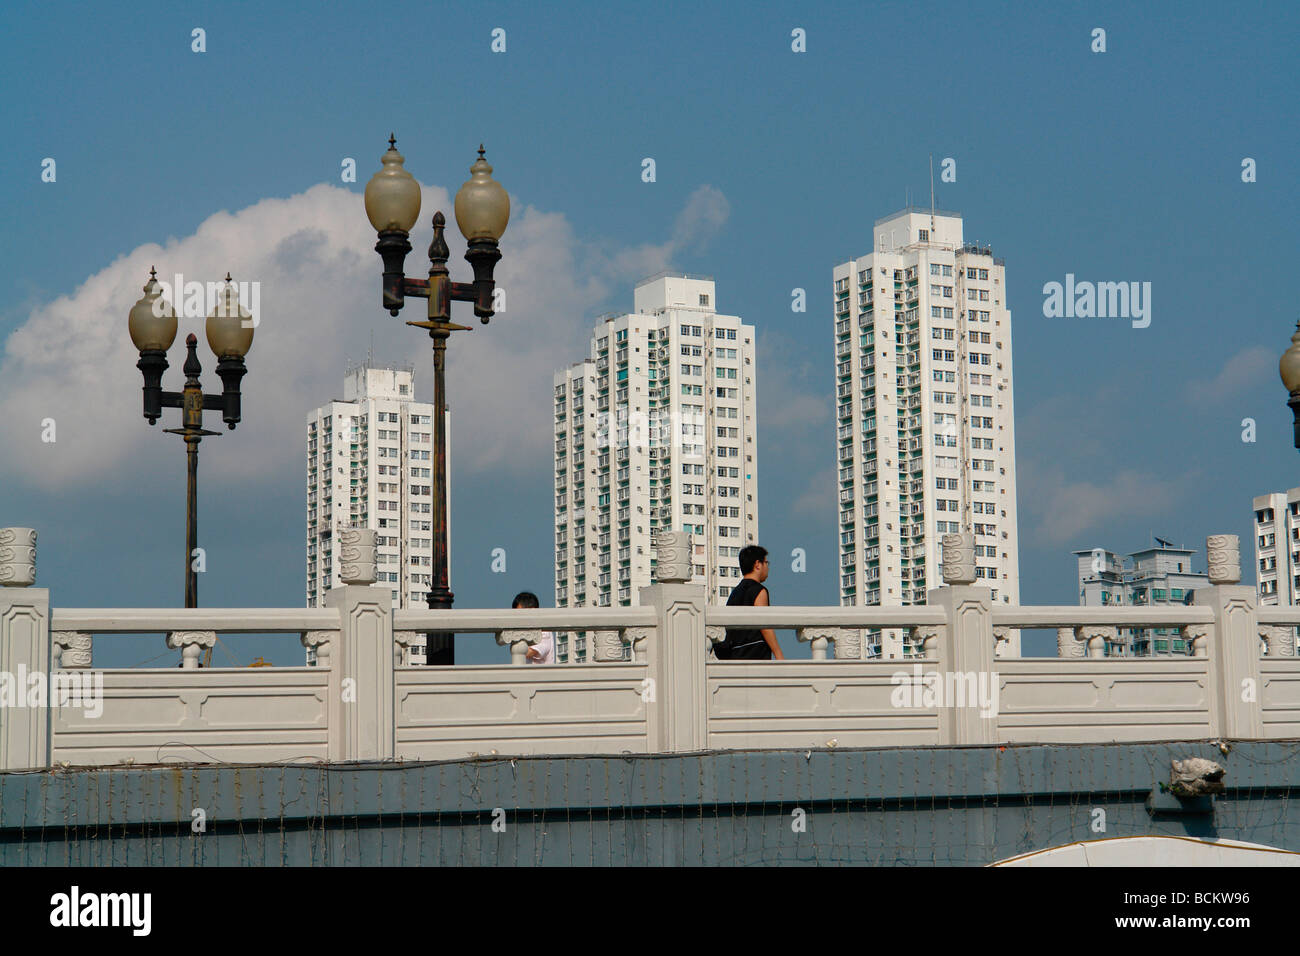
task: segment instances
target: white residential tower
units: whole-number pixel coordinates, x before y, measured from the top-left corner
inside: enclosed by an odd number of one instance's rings
[[[589,358],[554,374],[555,466],[555,593],[557,606],[605,606],[638,604],[639,589],[653,583],[653,534],[660,529],[693,532],[696,579],[707,584],[712,601],[723,604],[740,577],[737,558],[741,547],[758,541],[754,328],[732,315],[718,314],[714,281],[704,277],[665,272],[636,286],[633,313],[602,315],[592,335]],[[559,662],[586,660],[585,638],[562,636],[556,647]]]
[[[924,604],[927,590],[941,586],[940,543],[943,534],[967,529],[975,533],[977,583],[989,586],[997,603],[1019,603],[1018,548],[1011,332],[1004,263],[987,248],[965,242],[960,215],[911,207],[875,222],[872,251],[833,269],[841,605]],[[869,655],[900,659],[916,653],[906,633],[887,632],[869,641]],[[1019,655],[1019,635],[1013,633],[1009,654]]]
[[[335,561],[334,542],[337,532],[350,526],[374,529],[378,534],[376,585],[392,589],[394,607],[425,607],[431,580],[432,540],[431,524],[433,447],[432,404],[414,401],[414,371],[412,366],[381,366],[368,361],[346,370],[343,398],[317,408],[307,417],[307,515],[306,602],[309,607],[323,607],[326,593],[341,584],[339,561]],[[413,663],[423,663],[424,648],[412,654]]]

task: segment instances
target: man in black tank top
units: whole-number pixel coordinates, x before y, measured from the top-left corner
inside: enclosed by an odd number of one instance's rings
[[[767,578],[770,569],[766,549],[756,545],[750,545],[740,550],[739,563],[743,577],[732,591],[727,602],[727,606],[769,606],[769,594],[763,583]],[[724,642],[715,649],[719,659],[736,660],[758,660],[785,659],[772,629],[729,629]]]

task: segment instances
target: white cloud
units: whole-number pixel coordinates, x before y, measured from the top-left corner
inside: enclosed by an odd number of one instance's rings
[[[1193,489],[1193,476],[1172,481],[1134,470],[1118,471],[1099,481],[1070,481],[1060,464],[1039,468],[1027,463],[1021,467],[1019,528],[1023,544],[1056,546],[1077,543],[1084,532],[1094,532],[1136,517],[1147,518],[1167,514],[1176,510]]]
[[[1280,354],[1260,346],[1243,349],[1226,361],[1218,375],[1208,383],[1201,381],[1189,383],[1187,387],[1188,398],[1201,404],[1212,404],[1224,401],[1244,390],[1257,385],[1262,381],[1268,381],[1270,385],[1279,385],[1278,362]]]
[[[0,465],[0,478],[56,490],[123,480],[146,481],[160,469],[170,481],[181,457],[179,440],[161,437],[161,428],[178,426],[178,411],[170,408],[152,430],[141,417],[141,378],[125,321],[153,265],[164,279],[177,272],[200,281],[216,281],[229,270],[236,279],[261,283],[261,312],[243,383],[243,423],[231,434],[222,429],[219,413],[207,412],[204,424],[226,436],[202,445],[201,482],[295,472],[303,465],[305,416],[310,409],[341,393],[344,367],[373,347],[375,359],[415,363],[417,398],[432,400],[432,361],[428,337],[403,322],[423,317],[424,299],[410,299],[399,318],[381,309],[380,262],[359,193],[320,184],[300,194],[210,216],[191,236],[136,248],[91,276],[71,293],[38,305],[6,341],[0,357],[0,446],[8,451]],[[552,372],[586,355],[590,327],[585,319],[610,293],[629,300],[633,281],[667,267],[676,253],[710,239],[727,219],[726,197],[706,185],[690,197],[668,242],[610,250],[608,243],[582,242],[564,216],[518,203],[504,238],[496,279],[506,294],[506,310],[485,326],[474,320],[468,304],[455,304],[452,318],[475,329],[454,334],[448,346],[448,388],[455,466],[470,472],[549,473],[552,438],[549,396]],[[177,392],[183,383],[184,335],[196,332],[206,391],[221,389],[199,319],[183,319],[162,386]],[[452,211],[447,189],[427,186],[406,273],[423,276],[433,210]],[[448,229],[453,280],[469,281],[464,245],[453,220]],[[57,442],[41,442],[42,420],[56,421]]]
[[[702,185],[695,190],[689,198],[686,205],[675,221],[672,243],[674,251],[683,252],[693,248],[704,248],[722,228],[730,215],[730,206],[722,192],[712,185]]]

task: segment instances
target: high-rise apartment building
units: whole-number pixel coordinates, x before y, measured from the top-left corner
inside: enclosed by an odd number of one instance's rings
[[[1208,586],[1208,573],[1192,571],[1192,556],[1197,552],[1165,545],[1133,553],[1126,558],[1101,548],[1076,551],[1079,594],[1079,604],[1083,606],[1124,606],[1179,605],[1190,603],[1195,588]],[[1107,643],[1106,656],[1146,656],[1185,655],[1192,652],[1179,627],[1167,628],[1119,628],[1115,641]]]
[[[1300,500],[1300,488],[1294,488],[1284,493],[1274,493],[1253,497],[1255,527],[1255,554],[1258,597],[1261,605],[1292,605],[1300,603]]]
[[[1018,547],[1011,333],[1004,263],[987,248],[965,242],[960,215],[911,207],[875,222],[873,251],[833,269],[841,603],[847,606],[925,603],[927,590],[941,585],[941,535],[971,529],[975,542],[977,583],[990,587],[997,603],[1019,603]],[[905,632],[886,632],[868,639],[870,656],[907,657],[916,653]],[[1013,633],[1008,653],[1019,655],[1019,636]]]
[[[636,605],[640,588],[651,585],[654,562],[652,536],[660,529],[694,533],[694,574],[708,586],[711,599],[723,604],[739,578],[739,549],[758,540],[754,328],[735,316],[718,314],[714,282],[710,278],[667,272],[636,285],[633,313],[603,315],[593,332],[589,358],[554,374],[555,462],[555,595],[557,607]],[[559,636],[556,659],[562,662],[586,661],[588,650],[583,637]]]
[[[306,602],[309,607],[323,607],[327,591],[342,584],[334,542],[338,531],[352,526],[377,530],[376,586],[392,589],[394,608],[425,607],[431,583],[432,529],[433,405],[414,400],[414,371],[412,366],[381,366],[368,361],[346,370],[343,398],[317,408],[307,416],[307,517]],[[424,663],[423,646],[412,653],[413,663]]]

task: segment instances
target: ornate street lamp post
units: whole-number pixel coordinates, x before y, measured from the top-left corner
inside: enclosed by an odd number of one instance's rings
[[[201,427],[204,410],[220,411],[229,429],[233,430],[241,419],[240,381],[246,372],[244,357],[250,348],[253,336],[252,316],[239,304],[238,296],[229,274],[211,315],[206,319],[206,335],[210,348],[218,358],[217,371],[224,388],[220,395],[204,395],[199,379],[201,368],[196,353],[197,337],[190,333],[186,340],[187,355],[182,369],[187,377],[181,392],[164,391],[161,386],[162,373],[169,367],[166,354],[175,339],[178,321],[172,305],[162,298],[152,267],[150,279],[143,289],[145,294],[130,310],[128,322],[130,336],[140,355],[137,365],[143,375],[143,415],[153,426],[165,408],[181,408],[182,427],[164,431],[182,436],[186,445],[188,470],[186,512],[185,608],[197,607],[197,574],[195,563],[197,544],[197,476],[198,446],[203,437],[221,434]]]
[[[449,250],[443,235],[446,220],[440,210],[433,217],[434,236],[428,252],[430,263],[427,279],[415,279],[404,276],[404,259],[411,250],[408,233],[418,218],[421,204],[420,185],[404,167],[404,157],[395,149],[395,138],[390,135],[388,150],[381,159],[382,165],[365,187],[365,209],[379,237],[375,248],[383,260],[383,305],[395,317],[404,306],[406,295],[427,299],[427,319],[406,324],[428,330],[434,352],[434,442],[432,522],[433,545],[431,589],[427,600],[430,609],[450,609],[454,598],[449,586],[445,433],[445,351],[450,332],[472,328],[450,322],[450,308],[453,301],[473,302],[474,312],[485,325],[494,313],[494,268],[501,256],[498,245],[509,220],[510,205],[506,190],[491,177],[493,167],[485,160],[483,147],[470,169],[471,177],[456,194],[454,208],[457,225],[469,244],[465,257],[473,267],[473,283],[451,282],[447,265]],[[425,660],[430,665],[455,663],[452,635],[430,635]]]
[[[1293,436],[1295,448],[1300,449],[1300,321],[1298,321],[1296,331],[1291,338],[1291,344],[1282,356],[1279,365],[1280,376],[1289,393],[1288,405],[1294,414]]]

